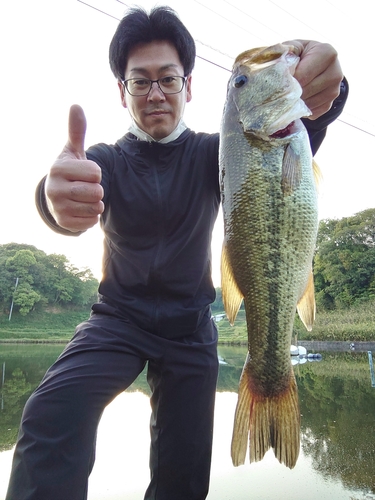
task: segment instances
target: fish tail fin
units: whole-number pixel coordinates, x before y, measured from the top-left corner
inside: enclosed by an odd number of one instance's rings
[[[249,437],[249,447],[250,463],[262,460],[268,449],[272,447],[279,462],[292,469],[297,462],[300,446],[300,416],[297,387],[293,371],[291,371],[290,382],[287,388],[282,394],[272,397],[268,397],[252,394],[249,388],[248,372],[244,369],[240,380],[239,395],[235,417],[231,449],[232,460],[234,467],[245,463],[247,448],[247,442]]]

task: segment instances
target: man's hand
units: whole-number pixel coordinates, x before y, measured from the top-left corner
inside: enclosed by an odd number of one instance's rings
[[[68,141],[63,150],[51,168],[50,172],[46,179],[45,192],[49,209],[59,226],[73,232],[83,231],[95,225],[104,209],[102,200],[104,193],[101,184],[101,168],[94,162],[86,159],[84,148],[84,143],[86,128],[86,121],[84,113],[81,107],[74,104],[70,109],[69,120],[69,132]]]
[[[306,104],[312,112],[312,116],[307,117],[313,120],[318,118],[330,109],[334,100],[340,94],[340,84],[343,78],[343,74],[341,69],[336,50],[329,44],[306,40],[291,40],[293,41],[282,42],[288,45],[293,45],[296,49],[296,53],[300,56],[300,61],[296,69],[294,76],[299,82],[303,90],[302,97]]]

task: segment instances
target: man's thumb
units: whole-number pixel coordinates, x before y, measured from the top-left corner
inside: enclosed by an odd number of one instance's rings
[[[67,148],[79,159],[86,159],[84,145],[86,129],[86,118],[83,109],[78,105],[72,105],[70,109],[69,117],[68,138]]]

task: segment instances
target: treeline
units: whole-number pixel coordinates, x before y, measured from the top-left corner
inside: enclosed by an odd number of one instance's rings
[[[375,300],[375,208],[360,212],[352,216],[339,219],[325,219],[320,222],[313,266],[316,297],[318,310],[330,310],[347,308],[371,300]],[[14,310],[24,315],[35,309],[45,310],[47,306],[56,305],[65,306],[69,305],[82,306],[90,304],[96,300],[98,282],[89,269],[80,270],[73,266],[64,255],[54,254],[49,255],[33,246],[24,244],[9,243],[0,246],[0,307],[4,313],[8,311],[13,300]],[[216,287],[216,300],[212,306],[213,314],[223,312],[221,289]]]
[[[73,266],[64,255],[56,254],[49,255],[33,246],[25,244],[10,243],[0,246],[0,309],[7,314],[12,306],[14,312],[18,312],[23,316],[34,310],[44,310],[52,306],[70,306],[81,307],[96,301],[98,282],[89,269],[79,269]]]
[[[375,299],[375,209],[368,209],[352,216],[339,219],[325,219],[320,222],[313,265],[316,300],[318,310],[330,310],[348,308],[370,300]],[[214,313],[223,311],[221,288],[216,288],[217,297],[212,307]]]

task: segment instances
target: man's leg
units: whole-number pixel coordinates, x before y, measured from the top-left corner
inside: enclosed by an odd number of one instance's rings
[[[210,322],[200,336],[199,342],[184,343],[169,341],[165,341],[165,350],[162,357],[149,362],[148,379],[152,392],[151,403],[152,407],[151,428],[151,453],[150,457],[151,481],[144,500],[204,500],[208,494],[210,470],[213,428],[214,406],[218,369],[217,346],[217,334],[215,326]]]
[[[144,367],[145,361],[118,339],[125,328],[120,321],[106,319],[100,320],[89,320],[78,327],[76,335],[56,362],[48,371],[40,385],[26,403],[21,423],[19,436],[14,455],[12,471],[6,500],[84,500],[87,496],[87,480],[93,466],[97,426],[104,408],[113,398],[131,384]]]

